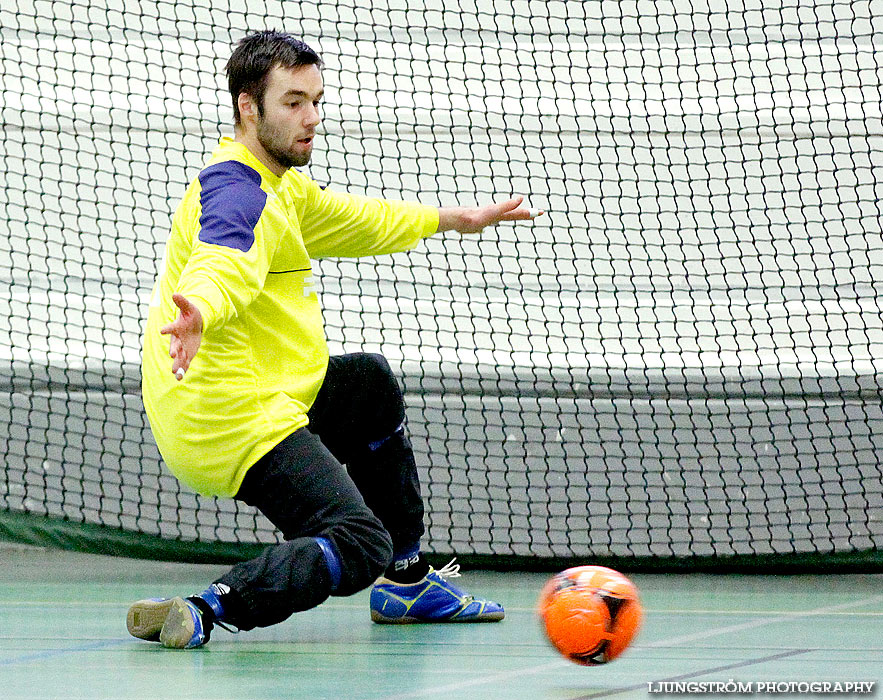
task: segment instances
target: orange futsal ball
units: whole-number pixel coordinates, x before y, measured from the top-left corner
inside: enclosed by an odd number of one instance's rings
[[[604,664],[618,657],[630,644],[639,630],[642,618],[642,610],[637,589],[629,579],[615,570],[600,566],[580,566],[565,570],[549,580],[540,594],[538,610],[547,637],[556,650],[573,662],[589,666]]]

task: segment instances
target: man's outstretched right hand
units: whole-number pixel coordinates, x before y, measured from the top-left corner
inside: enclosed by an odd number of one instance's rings
[[[169,356],[173,358],[172,372],[180,382],[197,352],[201,344],[203,321],[201,313],[197,307],[181,294],[174,294],[172,299],[179,310],[178,319],[160,329],[160,334],[171,335]]]

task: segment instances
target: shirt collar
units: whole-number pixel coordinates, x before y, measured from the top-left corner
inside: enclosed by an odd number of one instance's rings
[[[281,177],[276,175],[265,165],[243,144],[234,140],[229,137],[222,137],[215,155],[233,156],[258,172],[265,181],[266,181],[275,189],[279,188],[282,181]]]

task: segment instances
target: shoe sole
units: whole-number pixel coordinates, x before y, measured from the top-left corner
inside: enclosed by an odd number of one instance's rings
[[[177,597],[170,600],[170,606],[159,636],[160,643],[166,648],[187,649],[192,639],[195,631],[193,618],[189,606],[182,598]]]
[[[170,611],[173,605],[173,599],[160,601],[144,600],[134,603],[129,609],[127,616],[127,630],[134,637],[149,641],[160,641],[160,633]]]
[[[393,618],[385,616],[378,612],[372,609],[371,612],[371,620],[376,623],[381,624],[423,624],[446,623],[473,623],[496,622],[503,620],[505,615],[504,610],[497,613],[489,613],[479,617],[459,617],[435,620],[428,620],[415,618],[406,616]]]

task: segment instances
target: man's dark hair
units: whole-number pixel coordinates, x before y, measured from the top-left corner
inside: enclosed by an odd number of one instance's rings
[[[314,50],[301,40],[289,34],[273,30],[265,30],[249,34],[239,41],[226,66],[229,90],[232,97],[235,123],[240,125],[241,119],[238,104],[239,94],[245,93],[251,96],[257,103],[259,115],[263,116],[265,94],[269,75],[272,69],[278,65],[288,69],[311,65],[322,67],[322,60]]]

